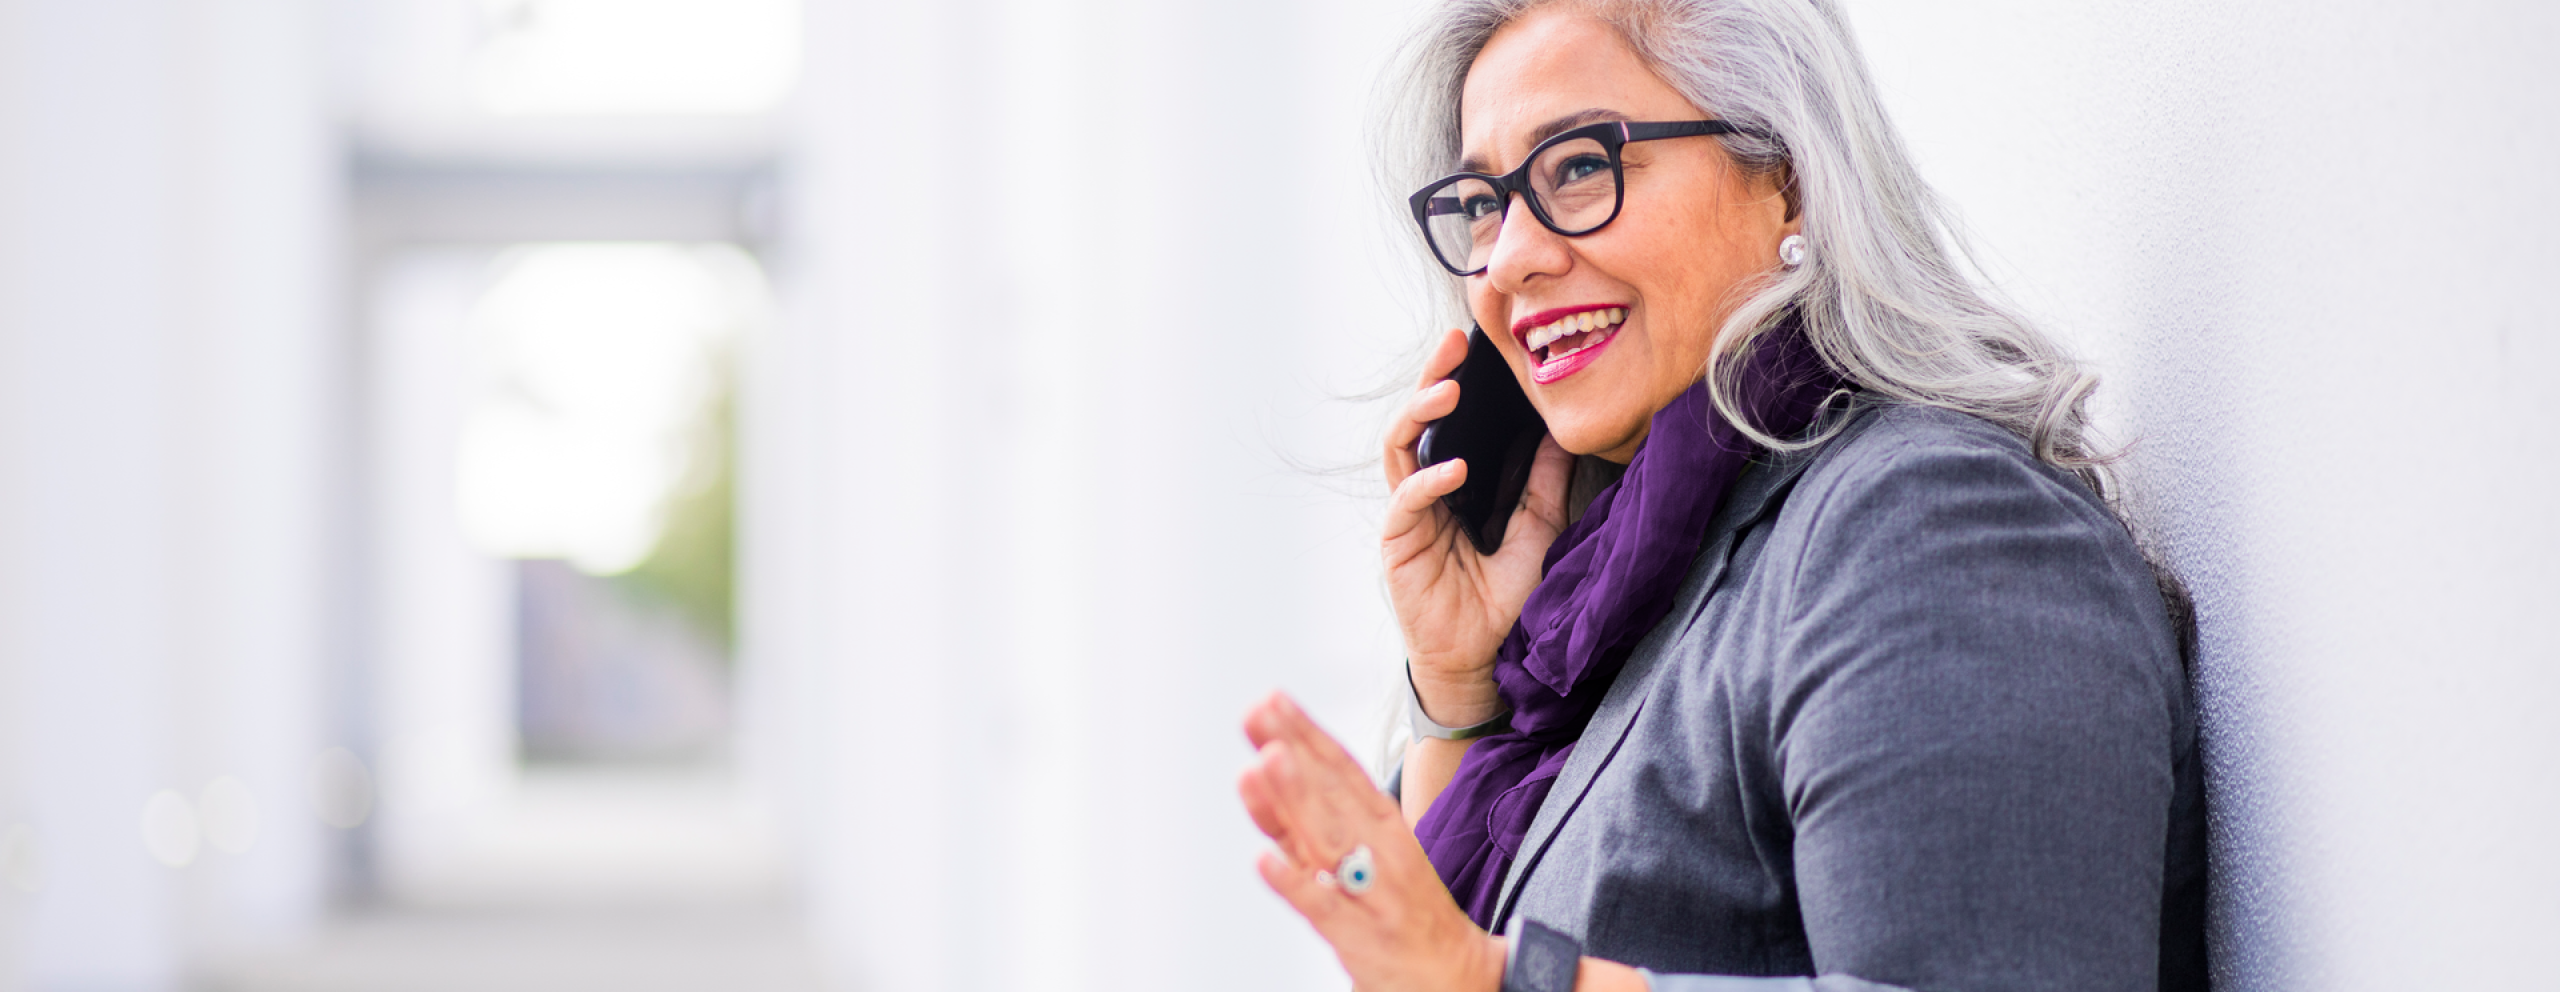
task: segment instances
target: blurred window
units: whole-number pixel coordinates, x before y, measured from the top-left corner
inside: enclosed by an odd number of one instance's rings
[[[473,310],[471,335],[478,385],[466,415],[458,463],[462,525],[475,546],[498,558],[564,558],[589,575],[629,573],[658,551],[672,513],[689,497],[721,482],[728,357],[734,339],[761,307],[761,276],[753,261],[734,247],[655,244],[550,244],[519,247],[499,256],[494,278]]]
[[[657,243],[552,243],[513,246],[496,254],[468,312],[466,397],[455,454],[458,524],[477,551],[515,562],[517,725],[523,755],[534,760],[701,758],[721,749],[729,729],[733,564],[732,357],[738,340],[767,309],[764,277],[752,257],[734,246]]]

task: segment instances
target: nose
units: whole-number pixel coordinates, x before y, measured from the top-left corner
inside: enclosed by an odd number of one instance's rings
[[[1538,220],[1527,204],[1524,194],[1513,191],[1484,273],[1494,289],[1507,295],[1517,293],[1531,277],[1562,275],[1571,265],[1570,251],[1563,237],[1550,230]]]

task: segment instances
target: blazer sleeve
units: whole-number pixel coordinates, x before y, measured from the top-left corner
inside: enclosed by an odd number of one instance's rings
[[[2072,480],[2036,462],[2006,438],[1915,433],[1872,446],[1797,497],[1818,500],[1797,526],[1804,551],[1784,589],[1766,727],[1787,811],[1801,911],[1817,973],[1918,989],[1994,992],[2007,989],[2156,990],[2161,889],[2173,782],[2173,733],[2184,691],[2170,627],[2151,576],[2124,529]]]

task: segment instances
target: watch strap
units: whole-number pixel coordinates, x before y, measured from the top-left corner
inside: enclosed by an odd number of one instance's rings
[[[1433,721],[1425,711],[1419,698],[1418,689],[1413,681],[1410,662],[1406,666],[1407,673],[1409,722],[1416,737],[1429,737],[1447,740],[1464,741],[1508,730],[1510,713],[1508,709],[1485,722],[1465,727],[1448,727]]]
[[[1499,992],[1572,992],[1577,984],[1582,949],[1578,940],[1560,931],[1523,917],[1515,917]]]

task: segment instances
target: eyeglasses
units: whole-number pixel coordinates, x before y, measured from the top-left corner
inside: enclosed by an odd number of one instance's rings
[[[1555,234],[1570,237],[1592,233],[1612,222],[1622,207],[1624,189],[1621,150],[1628,143],[1680,137],[1737,133],[1738,129],[1721,119],[1681,122],[1606,122],[1567,130],[1539,144],[1520,167],[1504,177],[1462,172],[1438,180],[1409,197],[1411,209],[1438,261],[1454,274],[1467,277],[1485,270],[1514,192],[1521,195],[1538,221]]]

